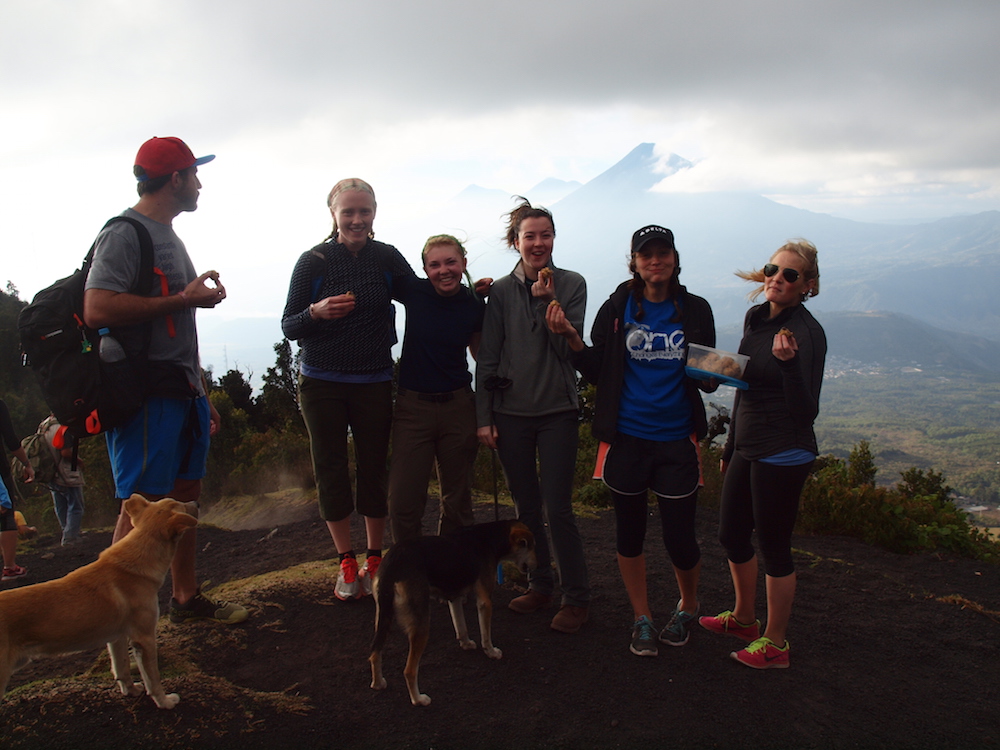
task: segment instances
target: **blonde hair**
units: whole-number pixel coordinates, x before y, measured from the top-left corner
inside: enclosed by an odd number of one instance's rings
[[[800,238],[788,242],[779,248],[770,256],[769,261],[773,261],[776,256],[784,252],[790,252],[795,254],[805,262],[804,280],[813,280],[813,286],[803,293],[801,301],[805,302],[807,298],[818,296],[820,289],[820,275],[818,265],[818,250],[811,242]],[[738,277],[745,280],[758,283],[758,287],[748,293],[748,299],[754,302],[764,290],[765,275],[762,268],[750,272],[742,271],[734,272]]]
[[[463,244],[454,236],[447,234],[429,236],[421,251],[421,257],[422,265],[426,268],[426,254],[432,248],[438,246],[453,246],[458,250],[459,254],[463,259],[467,258],[467,251]],[[470,289],[475,288],[467,266],[464,273]]]
[[[336,183],[328,194],[327,203],[328,208],[333,212],[333,207],[340,194],[347,191],[355,191],[369,194],[372,198],[373,206],[377,209],[377,203],[374,191],[370,184],[359,178],[346,178]],[[336,239],[338,232],[338,228],[335,216],[334,215],[332,232],[327,239]],[[374,231],[370,231],[368,236],[374,239]]]

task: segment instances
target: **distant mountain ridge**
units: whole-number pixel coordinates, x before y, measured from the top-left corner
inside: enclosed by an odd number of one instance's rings
[[[961,373],[995,378],[1000,371],[1000,349],[995,342],[979,336],[958,333],[934,327],[909,316],[886,312],[816,312],[816,316],[823,327],[828,340],[828,359],[890,369],[914,368],[947,376]],[[718,329],[718,347],[730,351],[737,349],[742,333],[740,325],[731,325]]]
[[[709,299],[720,326],[740,322],[746,309],[748,285],[734,277],[733,271],[761,266],[775,249],[790,238],[805,237],[820,249],[821,294],[809,303],[818,311],[856,311],[883,310],[914,317],[930,325],[1000,340],[1000,210],[918,224],[894,225],[858,222],[786,206],[759,195],[743,192],[653,192],[653,186],[697,165],[675,154],[657,155],[654,143],[642,143],[601,174],[552,203],[526,190],[525,196],[552,209],[557,229],[554,263],[575,270],[587,277],[589,290],[588,321],[618,283],[627,277],[626,263],[631,233],[640,226],[657,222],[674,230],[683,270],[681,281],[693,292]],[[494,275],[509,272],[514,261],[496,241],[501,233],[497,218],[513,206],[509,193],[478,188],[473,195],[464,190],[445,215],[467,224],[474,239],[469,254],[495,266],[473,272]]]

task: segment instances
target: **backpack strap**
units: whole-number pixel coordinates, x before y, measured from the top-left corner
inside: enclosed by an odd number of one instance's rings
[[[140,249],[140,261],[139,272],[136,282],[129,291],[133,293],[139,293],[149,289],[152,285],[154,273],[154,249],[152,239],[148,230],[143,223],[130,217],[118,215],[111,218],[104,224],[101,231],[118,222],[126,222],[133,226],[138,238]],[[82,268],[89,272],[93,259],[97,242],[96,238],[84,260]]]
[[[167,293],[166,278],[162,271],[154,266],[154,248],[152,239],[148,229],[141,221],[127,216],[117,215],[109,219],[104,225],[98,236],[106,229],[117,222],[125,222],[131,225],[135,231],[139,242],[140,257],[139,270],[135,282],[129,289],[129,293],[142,296],[146,296],[153,285],[154,279],[158,274],[161,280],[161,292],[165,297]],[[82,269],[89,274],[98,240],[96,238],[84,260]],[[145,332],[142,356],[145,357],[151,339],[152,327],[151,321],[143,324]],[[172,338],[175,334],[175,329],[172,317],[168,314],[166,318],[168,333]]]

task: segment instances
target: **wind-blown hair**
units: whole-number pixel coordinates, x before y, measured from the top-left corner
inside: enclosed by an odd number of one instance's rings
[[[353,191],[367,193],[371,195],[374,207],[377,208],[377,203],[374,191],[370,184],[358,178],[346,178],[335,184],[328,195],[327,204],[332,213],[337,197],[342,193],[348,191]],[[332,232],[327,239],[336,239],[338,232],[338,225],[334,216]],[[374,231],[370,231],[369,237],[374,238]]]
[[[783,252],[791,252],[799,256],[805,263],[804,279],[814,281],[813,287],[802,294],[801,302],[805,302],[808,298],[817,296],[820,291],[820,274],[818,266],[818,252],[816,247],[809,241],[799,238],[788,242],[779,248],[770,256],[769,261],[773,261],[776,256]],[[750,271],[738,271],[734,274],[745,280],[758,283],[758,287],[750,291],[746,297],[754,302],[765,289],[765,278],[763,268]]]
[[[547,218],[552,226],[553,235],[555,235],[554,221],[551,212],[544,208],[536,206],[532,206],[528,200],[522,196],[514,196],[515,200],[523,201],[508,213],[504,215],[507,219],[507,228],[504,238],[508,246],[513,248],[517,239],[521,223],[528,218]]]

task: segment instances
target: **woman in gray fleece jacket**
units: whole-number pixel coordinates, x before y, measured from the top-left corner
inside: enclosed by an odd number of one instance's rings
[[[529,592],[509,603],[513,611],[525,614],[548,606],[554,598],[555,581],[544,523],[548,524],[561,590],[561,607],[550,624],[554,630],[576,633],[587,619],[590,591],[583,547],[572,509],[572,489],[578,441],[578,404],[575,373],[566,339],[549,331],[545,321],[546,308],[557,300],[576,327],[582,327],[586,303],[586,282],[580,274],[555,267],[551,262],[555,231],[551,213],[524,200],[508,214],[507,241],[521,256],[511,274],[493,283],[486,312],[476,371],[478,436],[482,443],[498,452],[519,517],[535,535],[538,569],[529,575]]]

